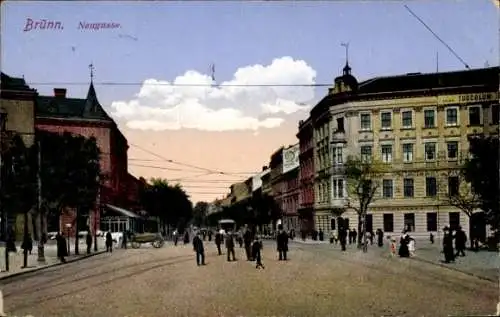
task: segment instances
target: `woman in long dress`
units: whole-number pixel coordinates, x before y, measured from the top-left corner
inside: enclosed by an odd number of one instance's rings
[[[398,252],[400,257],[409,257],[409,251],[408,247],[409,241],[409,237],[405,230],[400,239],[400,245],[399,252]]]

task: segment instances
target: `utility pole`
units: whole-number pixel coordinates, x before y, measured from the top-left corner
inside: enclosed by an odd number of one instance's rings
[[[38,215],[40,219],[40,231],[39,236],[40,235],[39,239],[38,248],[38,262],[45,263],[44,250],[45,236],[44,223],[43,218],[44,220],[44,215],[42,205],[42,189],[41,172],[42,168],[41,147],[41,143],[39,140],[37,143],[37,151],[38,149],[37,156],[38,165],[37,178],[37,188],[38,188],[37,192],[38,196],[37,203],[37,207]]]
[[[99,214],[100,217],[100,212],[101,208],[100,206],[101,186],[100,179],[98,176],[98,191],[97,198],[96,209],[94,213],[93,226],[94,249],[95,253],[96,252],[98,251],[97,236],[97,215]]]
[[[5,269],[8,273],[9,269],[9,261],[8,238],[9,240],[8,233],[8,216],[5,209],[4,210],[4,205],[2,201],[0,201],[1,221],[0,225],[2,225],[3,232],[3,236],[5,241]],[[3,135],[5,124],[6,116],[7,114],[2,112],[0,108],[0,190],[2,190],[2,184],[3,186],[2,180],[3,172],[2,174],[3,168],[2,154],[3,152]]]

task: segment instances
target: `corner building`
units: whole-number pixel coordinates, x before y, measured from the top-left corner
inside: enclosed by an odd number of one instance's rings
[[[468,156],[469,145],[468,138],[475,135],[499,135],[499,67],[427,74],[417,73],[386,77],[376,77],[359,83],[351,73],[350,67],[346,64],[342,76],[336,78],[334,86],[329,92],[310,112],[314,130],[314,160],[315,172],[314,185],[315,201],[314,208],[315,228],[328,232],[338,229],[337,216],[341,214],[350,228],[357,228],[357,215],[355,211],[347,207],[347,183],[343,167],[348,155],[380,161],[387,164],[389,170],[382,178],[379,189],[368,209],[367,230],[381,229],[388,234],[398,234],[407,227],[415,237],[428,237],[431,232],[439,238],[442,227],[446,225],[453,227],[460,225],[468,233],[470,224],[476,228],[481,239],[487,236],[482,213],[478,211],[470,218],[447,202],[448,195],[457,189],[457,178],[453,175]]]

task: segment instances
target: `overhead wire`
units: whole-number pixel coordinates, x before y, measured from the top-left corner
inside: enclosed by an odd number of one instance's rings
[[[209,87],[213,88],[236,87],[331,87],[333,84],[220,84],[216,85],[212,84],[203,84],[199,83],[185,84],[174,83],[164,82],[148,83],[142,82],[93,82],[93,86],[144,86],[142,85],[151,86],[160,86],[183,87]],[[28,82],[27,85],[40,86],[83,86],[87,86],[90,84],[87,82]]]

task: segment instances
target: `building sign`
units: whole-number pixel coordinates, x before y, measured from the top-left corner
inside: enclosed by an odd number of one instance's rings
[[[297,144],[285,149],[283,149],[283,173],[287,173],[287,172],[299,167],[299,144]]]
[[[492,92],[490,93],[480,93],[470,94],[452,95],[448,95],[438,96],[438,104],[440,105],[451,104],[470,103],[490,101],[499,101],[499,92]]]

